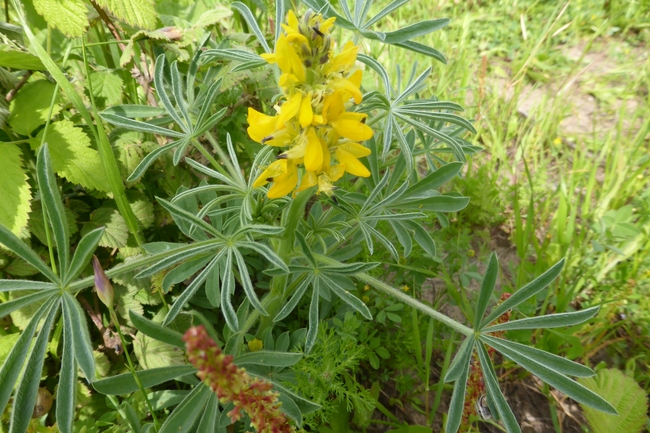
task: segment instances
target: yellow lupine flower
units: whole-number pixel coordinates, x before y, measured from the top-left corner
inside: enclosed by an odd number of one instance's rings
[[[366,114],[347,111],[352,105],[361,103],[363,96],[361,89],[362,71],[355,68],[358,48],[353,42],[346,43],[339,52],[335,52],[329,34],[336,19],[332,18],[326,20],[319,14],[309,11],[300,20],[291,10],[287,15],[286,23],[282,24],[283,32],[277,40],[274,53],[261,55],[270,63],[276,63],[282,72],[278,82],[284,94],[284,103],[275,107],[278,114],[270,117],[249,108],[249,125],[248,132],[252,139],[263,144],[285,148],[276,161],[272,162],[254,182],[255,187],[273,183],[267,194],[269,198],[281,197],[293,191],[297,192],[318,185],[318,192],[332,196],[335,189],[334,182],[338,181],[346,172],[354,176],[368,177],[371,173],[359,159],[369,155],[371,151],[359,142],[370,139],[373,135],[372,128],[365,124]],[[304,167],[298,188],[299,175],[298,166]]]

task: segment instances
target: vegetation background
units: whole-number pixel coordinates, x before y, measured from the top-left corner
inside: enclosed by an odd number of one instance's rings
[[[520,307],[521,313],[531,315],[603,305],[595,322],[553,332],[523,331],[509,332],[509,338],[584,363],[612,381],[600,388],[606,397],[618,399],[640,387],[647,396],[650,386],[650,152],[650,0],[550,1],[517,0],[467,1],[410,1],[383,20],[381,31],[397,30],[424,18],[450,17],[449,27],[416,39],[445,53],[446,65],[422,55],[377,42],[361,41],[362,50],[386,66],[392,78],[409,74],[412,64],[434,68],[419,96],[455,102],[466,108],[465,117],[473,120],[478,134],[464,137],[484,150],[471,157],[462,175],[445,188],[472,198],[468,207],[449,216],[449,224],[431,220],[438,253],[435,262],[420,250],[395,262],[388,251],[379,246],[372,260],[393,264],[375,270],[395,286],[440,308],[447,314],[460,320],[477,293],[490,252],[496,250],[502,268],[497,290],[512,292],[566,256],[566,264],[557,284]],[[377,323],[361,321],[351,315],[338,316],[320,329],[318,352],[299,367],[312,374],[327,372],[331,380],[300,383],[299,389],[325,408],[308,419],[307,426],[322,431],[440,431],[451,393],[442,378],[458,345],[459,337],[373,289],[362,292]],[[548,387],[508,360],[498,364],[501,385],[525,432],[617,431],[612,427]],[[101,224],[113,224],[112,237],[104,240],[104,259],[119,245],[121,258],[130,255],[126,223],[116,217],[116,207],[102,206],[90,213],[72,200],[69,211],[88,215],[80,231],[84,234]],[[97,100],[102,109],[125,101],[115,95],[129,92],[129,80],[122,80],[119,64],[93,74]],[[18,99],[11,105],[0,100],[0,119],[22,136],[32,132],[34,107],[21,108]],[[105,414],[101,421],[119,431],[130,425],[120,402],[81,396],[89,407]],[[126,283],[116,293],[117,312],[125,319],[129,308],[149,311],[158,301],[132,292]],[[3,319],[0,343],[0,362],[15,343],[24,312],[19,311]],[[154,227],[166,224],[159,208],[133,190],[129,199],[140,204],[136,217]],[[158,7],[195,19],[214,2],[198,0],[190,17],[190,3],[159,2]],[[143,139],[139,134],[121,137],[120,169],[128,173],[138,164],[128,146]],[[173,195],[188,173],[177,170],[157,180],[159,188]],[[231,14],[226,1],[218,7],[224,29],[244,33],[249,30]],[[45,238],[39,204],[34,201],[28,229],[37,239]],[[146,356],[144,340],[132,344],[138,362],[144,366],[156,366],[159,358]],[[0,265],[5,275],[21,276],[20,263],[4,254]],[[96,179],[71,171],[68,181],[102,191]],[[228,86],[271,81],[261,72],[255,76],[237,75]],[[55,91],[27,83],[14,97]],[[500,431],[495,422],[472,420],[471,430]],[[129,401],[140,417],[147,413],[142,398],[136,392]],[[77,432],[92,426],[91,409],[75,427]],[[273,3],[247,1],[252,10],[273,10]],[[232,116],[230,126],[243,132],[244,118]],[[183,39],[164,46],[184,55]],[[30,426],[35,431],[55,431],[37,419]],[[378,87],[377,77],[366,73],[363,85]],[[50,38],[40,40],[55,45],[62,35],[51,29]],[[9,200],[18,194],[0,186],[2,200]],[[35,112],[44,119],[49,115],[50,102]],[[8,183],[12,173],[0,172],[0,185]],[[11,92],[17,83],[5,81],[3,95]],[[18,144],[36,148],[32,136]],[[626,374],[616,378],[606,369],[618,369]],[[89,91],[73,81],[84,99]],[[15,143],[2,131],[0,142]],[[65,55],[79,61],[80,51]],[[432,426],[422,430],[401,425]],[[376,1],[377,11],[389,1]],[[53,111],[68,109],[56,103]],[[162,230],[162,237],[178,235]],[[175,354],[164,353],[173,363]],[[97,360],[108,370],[109,362]]]

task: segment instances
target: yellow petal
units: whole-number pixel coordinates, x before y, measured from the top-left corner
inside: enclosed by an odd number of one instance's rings
[[[286,21],[289,27],[297,31],[299,30],[299,22],[295,14],[291,9],[287,14],[286,19]]]
[[[305,172],[298,188],[296,191],[297,193],[309,188],[317,184],[318,182],[316,174],[313,172],[309,171]]]
[[[273,134],[276,129],[277,117],[269,116],[259,112],[249,106],[247,120],[249,124],[247,131],[250,137],[255,141],[261,143],[262,139]]]
[[[338,181],[344,174],[345,172],[345,166],[342,164],[337,164],[333,166],[329,170],[328,174],[329,178],[334,182]]]
[[[345,171],[356,176],[365,177],[370,176],[370,173],[366,167],[355,157],[350,153],[340,148],[336,149],[336,155],[338,159],[341,163],[345,165]]]
[[[281,157],[285,159],[297,160],[305,157],[306,152],[307,144],[304,140],[301,140],[300,144],[294,146],[286,152],[282,153]]]
[[[281,34],[278,39],[275,49],[275,61],[278,65],[283,73],[292,73],[292,64],[291,57],[296,55],[291,46],[284,35],[285,34]]]
[[[331,83],[332,87],[337,90],[341,91],[345,96],[341,97],[346,100],[349,99],[348,94],[352,96],[356,104],[359,104],[362,100],[362,94],[358,86],[351,81],[347,79],[340,79]]]
[[[307,143],[306,147],[304,164],[307,171],[311,171],[315,172],[321,169],[323,162],[323,148],[321,142],[316,133],[314,128],[309,128],[307,135]]]
[[[343,102],[340,91],[336,91],[325,96],[323,104],[322,115],[325,123],[330,122],[337,119],[345,110]]]
[[[267,61],[269,63],[277,63],[277,57],[275,53],[264,53],[259,55],[261,57]]]
[[[347,78],[350,82],[351,82],[358,88],[360,88],[362,79],[363,71],[359,69],[360,70],[357,70]]]
[[[300,108],[299,119],[301,126],[304,128],[312,124],[313,118],[313,111],[311,103],[312,101],[312,92],[309,92],[302,100]]]
[[[287,160],[278,160],[269,165],[258,177],[254,182],[253,187],[255,188],[268,184],[269,180],[286,173],[287,169]]]
[[[280,127],[284,126],[286,122],[293,118],[298,113],[301,106],[302,94],[297,92],[292,96],[290,97],[288,101],[284,103],[281,107],[280,113],[277,120],[277,126]]]
[[[353,141],[362,141],[370,139],[373,135],[373,130],[368,126],[356,120],[342,118],[331,122],[331,125],[338,134]]]
[[[287,169],[286,173],[274,178],[273,181],[273,186],[269,190],[267,194],[268,198],[279,198],[285,196],[293,190],[297,184],[298,180],[298,172],[296,166],[290,161],[283,161],[288,163],[286,164]]]
[[[320,26],[320,31],[325,34],[329,32],[329,31],[332,27],[336,19],[336,17],[331,17],[323,22]]]
[[[338,146],[342,149],[350,153],[357,158],[365,157],[371,154],[371,150],[368,148],[358,143],[354,142],[348,142]]]
[[[357,56],[358,52],[358,46],[356,46],[350,41],[345,44],[342,52],[332,57],[330,63],[330,67],[333,72],[347,69],[353,66],[356,61]]]

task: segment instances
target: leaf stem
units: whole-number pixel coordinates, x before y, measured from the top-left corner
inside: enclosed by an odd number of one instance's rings
[[[119,323],[118,318],[112,305],[109,305],[109,309],[111,317],[114,323],[116,328],[124,350],[124,354],[127,360],[128,365],[131,372],[142,394],[151,414],[154,424],[155,429],[157,432],[160,428],[159,422],[157,418],[153,407],[146,393],[143,385],[136,373],[135,369],[128,351],[126,341],[122,333]]]

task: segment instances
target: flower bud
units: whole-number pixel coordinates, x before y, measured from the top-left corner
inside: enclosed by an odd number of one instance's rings
[[[99,261],[96,256],[93,256],[94,279],[95,283],[96,290],[99,298],[107,307],[112,308],[113,304],[114,294],[113,288],[108,278],[104,272]]]

